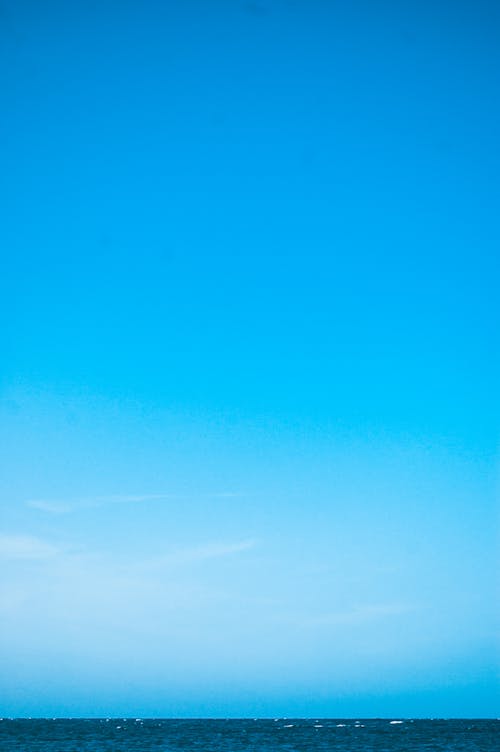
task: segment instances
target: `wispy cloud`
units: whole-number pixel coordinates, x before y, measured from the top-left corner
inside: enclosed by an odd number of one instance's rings
[[[236,542],[224,543],[216,542],[208,543],[193,547],[180,548],[174,549],[167,553],[150,559],[144,562],[141,567],[146,569],[197,563],[213,559],[225,557],[233,555],[250,550],[255,547],[256,543],[254,540],[244,540]]]
[[[133,494],[99,495],[69,500],[31,499],[25,502],[28,507],[50,514],[65,514],[81,510],[116,504],[140,504],[150,502],[166,500],[181,500],[201,498],[211,498],[215,499],[236,498],[242,494],[232,492],[215,492],[198,495],[194,494],[189,496],[180,494],[159,493],[155,494]]]
[[[25,535],[12,535],[0,534],[0,558],[6,559],[23,560],[40,560],[52,558],[59,553],[59,549],[55,546],[37,537]]]
[[[383,603],[381,604],[369,604],[357,606],[348,610],[328,613],[310,617],[304,622],[307,626],[336,625],[349,625],[362,624],[368,622],[393,616],[405,614],[417,610],[416,604],[402,603]]]
[[[72,507],[70,504],[40,499],[41,500],[31,500],[25,503],[30,507],[50,514],[64,514],[72,511]]]
[[[25,560],[38,560],[64,557],[66,564],[75,563],[108,562],[108,566],[115,564],[119,569],[123,569],[123,559],[109,554],[86,550],[74,545],[57,546],[45,540],[31,535],[15,534],[0,534],[0,559]],[[127,558],[126,568],[134,572],[194,564],[214,559],[226,557],[247,551],[255,547],[255,541],[250,539],[233,542],[209,542],[193,546],[173,547],[169,550],[148,558],[134,559]]]
[[[114,504],[140,503],[177,498],[173,495],[167,494],[141,494],[125,495],[107,495],[87,497],[63,501],[48,499],[31,499],[26,502],[27,506],[51,514],[62,514],[91,508]]]

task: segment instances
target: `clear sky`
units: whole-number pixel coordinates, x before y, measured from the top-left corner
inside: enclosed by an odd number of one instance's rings
[[[59,1],[2,0],[0,9],[1,397],[1,516],[0,713],[16,715],[131,715],[196,716],[351,715],[488,716],[500,713],[495,688],[498,444],[498,289],[500,133],[500,6],[494,2],[281,0]]]

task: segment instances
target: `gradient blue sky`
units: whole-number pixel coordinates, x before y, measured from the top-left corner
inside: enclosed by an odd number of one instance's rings
[[[1,249],[1,636],[0,712],[9,715],[353,715],[488,716],[500,713],[495,685],[498,447],[498,260],[500,9],[494,2],[348,2],[304,1],[38,2],[2,0],[0,11]]]

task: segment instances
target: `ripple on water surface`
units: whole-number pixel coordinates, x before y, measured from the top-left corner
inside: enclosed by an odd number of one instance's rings
[[[201,752],[238,752],[242,750],[260,752],[309,752],[320,752],[333,749],[339,752],[422,752],[430,750],[437,752],[498,752],[500,724],[499,720],[337,719],[250,719],[190,720],[130,718],[74,719],[14,719],[2,718],[0,722],[0,752],[178,752],[195,749]]]

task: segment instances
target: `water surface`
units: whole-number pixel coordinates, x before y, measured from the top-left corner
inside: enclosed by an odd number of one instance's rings
[[[301,752],[335,750],[342,752],[409,752],[413,751],[482,752],[498,752],[500,724],[499,720],[337,719],[230,719],[226,720],[121,719],[4,719],[0,721],[0,752],[177,752],[181,750],[199,750],[203,752],[236,752],[240,750]]]

